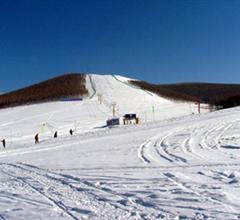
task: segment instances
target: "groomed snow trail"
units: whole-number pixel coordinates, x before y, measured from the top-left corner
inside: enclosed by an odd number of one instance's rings
[[[240,107],[201,115],[192,114],[187,103],[176,104],[132,87],[125,83],[126,78],[120,77],[91,75],[94,86],[91,98],[80,102],[63,103],[59,102],[5,109],[0,111],[0,135],[7,138],[7,148],[0,151],[0,219],[105,219],[109,220],[114,219],[183,219],[187,220],[214,219],[234,220],[240,218]],[[117,102],[118,108],[118,115],[131,112],[135,110],[144,123],[137,125],[121,126],[110,129],[104,127],[105,120],[112,115],[111,102]],[[46,124],[45,132],[40,133],[40,144],[36,146],[33,142],[34,133],[38,132],[43,123]],[[96,97],[101,93],[104,103],[100,105]],[[59,131],[58,139],[53,139],[52,135],[55,130]],[[69,128],[75,128],[73,137],[68,134]],[[153,104],[157,112],[150,112]]]
[[[0,153],[1,161],[0,165],[1,181],[0,214],[3,219],[25,219],[27,215],[32,218],[45,218],[49,216],[53,219],[167,219],[238,219],[240,215],[240,181],[240,170],[239,139],[240,121],[236,120],[240,114],[240,108],[203,115],[191,116],[144,125],[137,126],[121,127],[109,130],[99,131],[85,135],[78,134],[73,137],[63,137],[53,141],[46,141],[38,146],[29,146],[27,150],[22,149],[22,153],[19,149]]]
[[[86,217],[90,217],[94,219],[104,218],[125,219],[131,219],[131,215],[135,215],[135,214],[114,205],[106,201],[102,201],[98,196],[94,194],[92,187],[87,184],[79,179],[75,180],[71,178],[67,175],[59,175],[55,173],[48,171],[43,170],[33,166],[25,164],[11,164],[3,163],[0,165],[0,169],[2,173],[14,179],[11,180],[17,183],[23,184],[25,189],[28,188],[29,191],[32,191],[37,194],[56,212],[57,212],[56,216],[61,216],[64,220],[65,218],[74,219],[78,219]],[[79,203],[82,206],[79,209]],[[72,180],[69,183],[68,179]]]
[[[239,202],[240,190],[239,181],[240,175],[239,171],[240,161],[240,137],[239,133],[240,129],[239,112],[239,108],[236,109],[214,113],[203,116],[198,120],[190,124],[182,124],[179,126],[173,125],[169,131],[164,130],[161,134],[148,138],[147,144],[145,143],[139,147],[139,159],[145,164],[152,166],[160,166],[160,174],[165,177],[172,183],[172,187],[178,187],[169,194],[170,188],[168,184],[165,194],[173,207],[180,209],[189,209],[190,215],[186,215],[186,218],[195,218],[194,214],[198,210],[202,217],[213,219],[226,219],[238,219],[240,216],[240,206]],[[167,171],[161,171],[164,166]],[[229,112],[229,115],[225,116],[225,112]],[[218,117],[222,114],[223,117]]]

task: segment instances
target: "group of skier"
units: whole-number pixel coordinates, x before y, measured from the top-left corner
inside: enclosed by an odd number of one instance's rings
[[[39,143],[39,135],[38,132],[35,136],[35,144]],[[56,130],[53,136],[53,138],[57,138],[58,137],[58,133]],[[72,137],[73,133],[73,130],[71,129],[70,128],[69,133]]]
[[[35,144],[38,144],[40,142],[39,139],[39,134],[38,133],[34,136]],[[6,146],[6,140],[4,139],[1,140],[3,147],[4,149]],[[56,130],[53,136],[55,138],[59,137],[58,136],[58,132]],[[71,129],[70,128],[69,133],[72,137],[73,133],[73,130]]]

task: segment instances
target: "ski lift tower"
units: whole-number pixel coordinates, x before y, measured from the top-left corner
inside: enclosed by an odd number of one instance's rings
[[[98,100],[100,105],[101,103],[102,105],[102,94],[97,94]]]
[[[113,116],[114,118],[116,115],[116,107],[117,103],[116,102],[112,102],[111,104]]]
[[[200,97],[198,97],[196,103],[195,101],[195,105],[197,105],[199,115],[201,112],[201,101]]]
[[[200,101],[201,103],[200,99],[200,95],[198,98],[198,112],[200,115],[201,108],[200,103],[201,105]]]

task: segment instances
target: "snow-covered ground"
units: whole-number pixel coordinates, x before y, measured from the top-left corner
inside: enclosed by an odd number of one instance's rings
[[[193,104],[172,102],[129,85],[125,78],[120,77],[91,75],[87,80],[87,85],[92,97],[81,102],[56,102],[5,109],[0,111],[0,138],[6,138],[7,142],[6,148],[0,150],[0,219],[179,219],[240,219],[240,107],[217,112],[198,114],[191,114],[197,111],[197,106]],[[111,117],[112,112],[111,105],[114,101],[118,107],[117,115],[132,112],[139,114],[142,123],[138,125],[121,126],[110,129],[104,127],[106,118]],[[35,145],[33,138],[36,132],[40,132],[40,144]],[[56,139],[51,138],[56,129],[60,136]],[[71,137],[68,132],[71,127],[76,131]],[[102,104],[98,101],[100,93],[102,98]]]

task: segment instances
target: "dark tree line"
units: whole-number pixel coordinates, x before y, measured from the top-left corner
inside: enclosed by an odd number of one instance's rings
[[[240,105],[240,85],[236,84],[224,84],[202,83],[185,83],[173,84],[163,85],[151,84],[146,82],[140,81],[131,81],[131,83],[141,88],[157,94],[161,96],[172,100],[181,101],[194,101],[198,102],[199,100],[203,103],[209,104],[213,108],[219,109],[224,108],[234,107]]]
[[[63,97],[74,97],[88,95],[88,92],[85,86],[85,74],[66,74],[34,85],[18,90],[8,93],[0,95],[0,108],[10,107],[20,105],[31,103],[37,103],[49,101],[54,101],[58,100]]]

